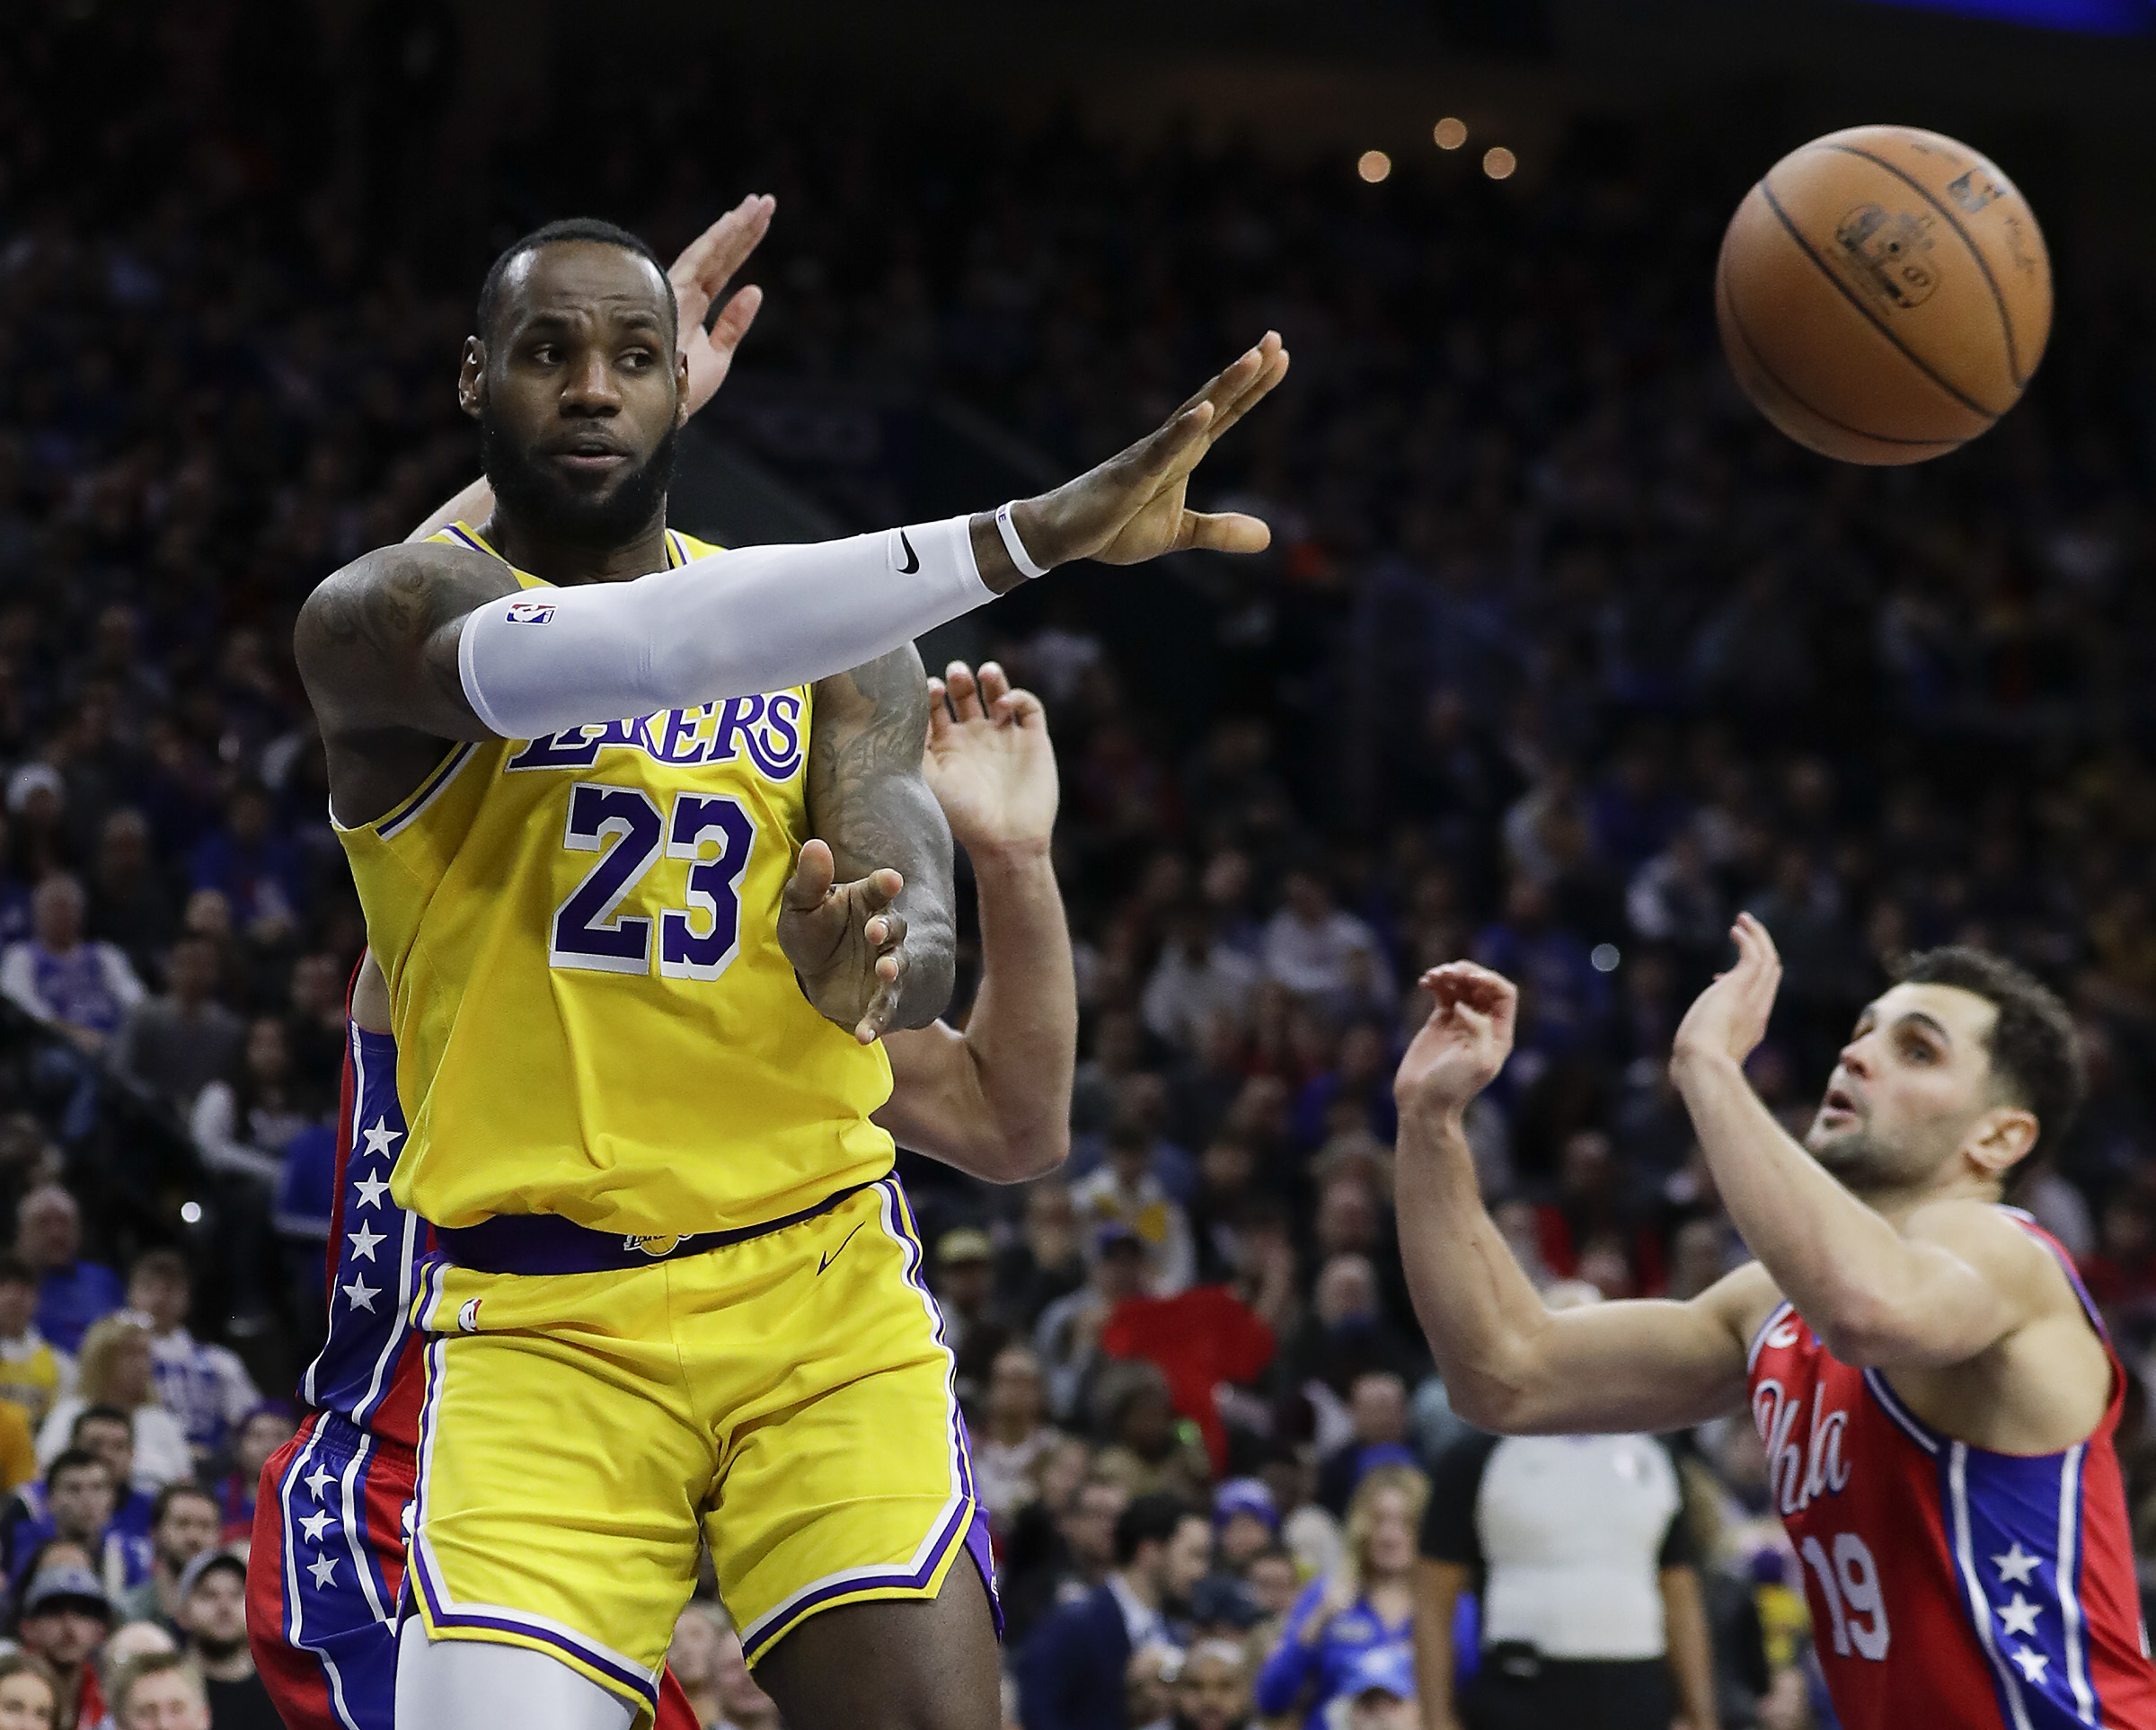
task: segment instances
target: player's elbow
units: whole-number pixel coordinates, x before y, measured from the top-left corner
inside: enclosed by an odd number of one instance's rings
[[[984,1150],[980,1174],[994,1183],[1012,1184],[1033,1180],[1051,1174],[1066,1161],[1071,1148],[1067,1122],[1052,1121],[1012,1127],[996,1134],[991,1146]]]

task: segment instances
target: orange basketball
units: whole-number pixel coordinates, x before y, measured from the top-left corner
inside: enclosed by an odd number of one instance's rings
[[[1904,127],[1868,126],[1836,132],[1801,147],[1775,164],[1740,205],[1724,237],[1716,277],[1717,312],[1726,354],[1744,391],[1775,426],[1815,452],[1855,463],[1904,464],[1943,455],[1984,431],[2018,402],[2046,347],[2054,306],[2048,258],[2039,226],[2019,190],[1984,155],[1944,136]]]

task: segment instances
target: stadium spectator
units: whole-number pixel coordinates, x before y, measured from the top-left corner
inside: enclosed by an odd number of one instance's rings
[[[282,1730],[281,1722],[255,1669],[247,1639],[245,1598],[246,1565],[243,1555],[232,1550],[213,1549],[198,1556],[181,1577],[178,1620],[186,1652],[202,1675],[210,1709],[210,1722],[219,1730]]]
[[[972,1434],[971,1442],[976,1493],[1000,1530],[1038,1493],[1037,1469],[1043,1455],[1063,1439],[1047,1420],[1045,1390],[1039,1362],[1028,1346],[1012,1344],[997,1352],[991,1367],[985,1402],[986,1421]]]
[[[993,1358],[1006,1335],[994,1315],[994,1274],[992,1245],[986,1232],[968,1225],[945,1231],[937,1238],[929,1275],[944,1324],[944,1339],[957,1363],[957,1385],[962,1401],[974,1404]]]
[[[37,1328],[59,1352],[78,1355],[90,1326],[119,1308],[125,1297],[118,1275],[105,1264],[81,1259],[82,1213],[73,1195],[58,1183],[45,1183],[25,1194],[17,1210],[16,1256],[39,1282],[33,1320]]]
[[[128,1013],[113,1053],[113,1069],[176,1108],[185,1110],[208,1083],[229,1080],[239,1059],[244,1035],[243,1023],[216,999],[217,956],[215,947],[200,938],[192,938],[172,944],[165,958],[166,992],[138,1003]]]
[[[180,1482],[164,1486],[155,1500],[150,1530],[151,1566],[148,1576],[119,1595],[116,1607],[129,1622],[149,1622],[178,1633],[181,1580],[190,1563],[221,1542],[224,1523],[217,1499],[193,1483]]]
[[[1033,1628],[1053,1610],[1082,1600],[1100,1585],[1113,1565],[1116,1525],[1129,1498],[1120,1485],[1088,1475],[1091,1451],[1087,1444],[1074,1441],[1044,1461],[1039,1497],[1025,1505],[1012,1522],[999,1554],[998,1584],[1004,1609],[1007,1641],[1014,1650],[1021,1649]],[[1074,1456],[1074,1478],[1065,1487],[1051,1467],[1061,1455]]]
[[[1214,1491],[1212,1504],[1216,1553],[1221,1567],[1239,1576],[1254,1558],[1277,1543],[1280,1525],[1279,1508],[1271,1490],[1260,1478],[1241,1478],[1222,1481]]]
[[[10,1507],[7,1566],[8,1576],[18,1582],[24,1577],[31,1558],[43,1547],[57,1541],[76,1548],[91,1567],[102,1564],[108,1534],[118,1505],[117,1481],[108,1462],[86,1450],[70,1449],[54,1460],[43,1477]]]
[[[1087,1389],[1098,1364],[1100,1331],[1120,1303],[1144,1293],[1146,1267],[1144,1247],[1135,1230],[1121,1220],[1112,1220],[1093,1231],[1094,1253],[1086,1284],[1049,1304],[1040,1316],[1035,1334],[1035,1350],[1047,1373],[1050,1414],[1067,1425],[1081,1415]]]
[[[289,840],[274,827],[274,805],[266,789],[253,782],[243,782],[229,794],[223,823],[205,834],[195,848],[190,863],[191,886],[195,891],[214,890],[225,896],[236,926],[256,943],[274,946],[294,931],[305,896],[300,859]]]
[[[113,1530],[130,1540],[141,1540],[139,1568],[131,1568],[128,1578],[131,1584],[147,1568],[147,1540],[154,1517],[155,1494],[143,1488],[137,1481],[134,1461],[134,1425],[128,1414],[109,1406],[86,1407],[75,1418],[68,1433],[68,1447],[92,1453],[106,1462],[119,1488],[113,1515]]]
[[[1092,1395],[1097,1432],[1106,1439],[1096,1456],[1095,1470],[1122,1486],[1133,1498],[1171,1492],[1198,1505],[1212,1478],[1211,1462],[1195,1425],[1179,1417],[1168,1376],[1153,1362],[1124,1360],[1110,1363],[1103,1369]]]
[[[113,1730],[216,1730],[204,1679],[192,1662],[181,1654],[154,1652],[133,1657],[115,1667],[110,1684]]]
[[[1396,1646],[1385,1646],[1365,1653],[1355,1666],[1337,1703],[1348,1709],[1331,1720],[1337,1730],[1417,1730],[1417,1675],[1409,1655]]]
[[[79,880],[57,873],[42,881],[31,896],[31,935],[0,953],[0,993],[38,1020],[56,1028],[84,1053],[95,1056],[104,1052],[130,1011],[144,999],[144,989],[125,955],[114,945],[83,936],[87,898]]]
[[[60,1698],[57,1679],[41,1659],[25,1651],[19,1650],[0,1655],[0,1730],[54,1730],[58,1721]]]
[[[1180,1496],[1162,1493],[1136,1497],[1123,1510],[1115,1525],[1114,1565],[1100,1585],[1082,1600],[1057,1610],[1036,1628],[1017,1660],[1022,1730],[1126,1730],[1124,1676],[1132,1655],[1151,1645],[1178,1646],[1166,1613],[1204,1576],[1211,1541],[1208,1523]]]
[[[260,1403],[242,1418],[234,1435],[234,1466],[217,1491],[224,1513],[225,1541],[245,1543],[253,1525],[255,1505],[261,1471],[270,1456],[296,1434],[298,1421],[290,1402],[271,1399]]]
[[[111,944],[126,956],[138,979],[149,976],[178,932],[179,912],[155,857],[152,827],[140,811],[125,808],[110,811],[104,818],[89,886],[88,936]]]
[[[710,1605],[694,1597],[679,1614],[667,1655],[667,1664],[687,1698],[698,1727],[717,1724],[722,1716],[716,1675],[721,1637],[721,1622]]]
[[[60,1706],[57,1723],[66,1730],[93,1730],[105,1717],[106,1706],[94,1660],[114,1620],[110,1602],[93,1572],[70,1558],[75,1552],[61,1545],[31,1575],[22,1593],[15,1634],[22,1648],[49,1668],[57,1684]]]
[[[1288,872],[1285,904],[1263,930],[1264,974],[1299,997],[1337,1017],[1365,1009],[1384,1011],[1395,1001],[1391,969],[1372,928],[1365,921],[1335,906],[1331,887],[1321,868],[1306,864]]]
[[[1142,1002],[1144,1027],[1167,1046],[1187,1053],[1197,1049],[1209,1028],[1218,1024],[1229,1037],[1240,1032],[1260,974],[1254,960],[1217,938],[1214,911],[1201,897],[1183,902],[1172,917],[1169,936],[1145,986]]]
[[[720,1628],[712,1670],[720,1714],[712,1722],[713,1730],[783,1730],[776,1705],[755,1682],[744,1657],[738,1635],[730,1628]]]
[[[246,1181],[266,1196],[281,1178],[283,1152],[293,1137],[308,1125],[311,1117],[294,1083],[286,1023],[278,1018],[264,1016],[248,1025],[238,1076],[234,1081],[214,1080],[203,1088],[189,1117],[194,1140],[211,1172]]]
[[[1358,1664],[1374,1652],[1409,1653],[1413,1637],[1416,1535],[1428,1496],[1428,1480],[1413,1466],[1378,1465],[1361,1479],[1348,1512],[1343,1560],[1338,1571],[1311,1583],[1291,1611],[1286,1630],[1259,1674],[1254,1691],[1259,1712],[1268,1718],[1299,1711],[1304,1730],[1328,1730],[1327,1707],[1348,1691]]]
[[[199,1468],[218,1456],[229,1443],[233,1427],[261,1403],[261,1396],[238,1356],[228,1348],[198,1340],[186,1327],[192,1302],[192,1275],[185,1258],[175,1250],[153,1249],[137,1256],[130,1270],[127,1300],[131,1310],[147,1319],[150,1328],[154,1379],[158,1404],[179,1419]]]
[[[1357,1487],[1371,1470],[1386,1464],[1414,1466],[1415,1457],[1409,1444],[1411,1426],[1407,1386],[1399,1375],[1378,1369],[1357,1374],[1348,1389],[1348,1413],[1353,1435],[1320,1462],[1315,1500],[1336,1516],[1345,1517]]]
[[[1155,1171],[1153,1137],[1143,1123],[1127,1117],[1119,1118],[1109,1131],[1103,1163],[1072,1185],[1072,1196],[1080,1218],[1094,1230],[1097,1242],[1105,1242],[1102,1229],[1115,1224],[1127,1228],[1144,1248],[1146,1288],[1154,1295],[1168,1296],[1187,1289],[1195,1279],[1196,1263],[1188,1215]]]
[[[78,1418],[93,1408],[109,1408],[131,1427],[133,1485],[153,1494],[165,1484],[193,1476],[194,1460],[178,1419],[157,1402],[153,1370],[152,1335],[147,1321],[129,1312],[107,1316],[93,1326],[83,1340],[76,1391],[57,1402],[38,1435],[40,1459],[49,1461],[67,1445]]]

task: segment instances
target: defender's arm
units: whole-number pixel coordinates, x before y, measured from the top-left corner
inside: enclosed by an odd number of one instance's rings
[[[990,1182],[1013,1182],[1038,1177],[1067,1156],[1077,1019],[1075,984],[1068,929],[1049,852],[1059,789],[1042,705],[1031,693],[1012,689],[1002,668],[992,661],[977,672],[954,662],[943,681],[930,681],[930,742],[925,765],[932,790],[972,863],[981,933],[982,977],[963,1036],[941,1021],[887,1039],[894,1081],[892,1096],[876,1117],[900,1143]]]
[[[1739,1269],[1690,1302],[1620,1302],[1551,1313],[1516,1262],[1480,1197],[1462,1118],[1465,1107],[1497,1074],[1510,1049],[1517,995],[1507,981],[1471,963],[1455,963],[1425,975],[1436,1007],[1403,1060],[1394,1088],[1401,1114],[1394,1178],[1401,1249],[1412,1301],[1456,1411],[1477,1427],[1510,1434],[1666,1430],[1689,1425],[1743,1407],[1749,1328],[1772,1307],[1772,1282],[1756,1265]]]

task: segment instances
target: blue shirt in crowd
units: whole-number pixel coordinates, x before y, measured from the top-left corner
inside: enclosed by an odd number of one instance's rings
[[[1306,1642],[1303,1636],[1330,1583],[1322,1577],[1306,1586],[1290,1611],[1281,1641],[1262,1667],[1255,1685],[1255,1702],[1259,1715],[1273,1719],[1303,1704],[1304,1730],[1323,1730],[1325,1707],[1343,1690],[1359,1661],[1373,1649],[1392,1646],[1412,1653],[1412,1619],[1388,1626],[1365,1598],[1334,1618],[1314,1642]]]
[[[110,1268],[94,1262],[78,1261],[68,1267],[51,1269],[40,1279],[34,1319],[36,1327],[53,1346],[72,1355],[79,1353],[84,1334],[93,1323],[123,1306],[125,1292],[118,1275]]]

